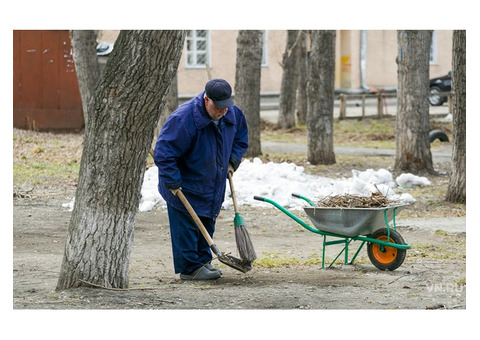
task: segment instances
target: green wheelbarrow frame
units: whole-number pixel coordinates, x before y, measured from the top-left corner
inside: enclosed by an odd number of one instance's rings
[[[406,243],[400,244],[380,240],[375,238],[369,237],[371,235],[344,235],[337,233],[314,228],[276,202],[270,199],[258,196],[254,196],[254,199],[271,204],[296,222],[306,229],[312,232],[323,236],[322,257],[322,269],[325,269],[325,255],[327,246],[342,244],[344,245],[342,249],[335,258],[327,267],[330,268],[344,252],[344,264],[353,264],[365,243],[378,244],[381,249],[386,249],[382,247],[391,247],[402,250],[411,249],[410,245]],[[383,211],[383,217],[387,232],[387,240],[390,240],[391,228],[388,220],[387,213],[389,210],[393,210],[392,222],[393,224],[393,230],[397,231],[396,222],[396,214],[398,207],[389,207],[391,208],[379,209],[374,209]],[[350,261],[348,260],[349,254],[349,246],[352,241],[360,241],[361,243],[359,247]],[[315,204],[308,198],[298,194],[292,194],[293,197],[302,199],[308,203],[311,207],[315,207]],[[327,241],[327,236],[337,238],[337,240]],[[321,228],[317,224],[316,228]]]

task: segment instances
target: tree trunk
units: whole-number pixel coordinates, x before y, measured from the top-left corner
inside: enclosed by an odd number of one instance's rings
[[[165,105],[160,116],[156,127],[154,131],[154,135],[152,140],[151,151],[153,152],[156,143],[160,132],[165,122],[172,112],[176,110],[179,106],[178,101],[178,78],[176,73],[170,85],[166,99]]]
[[[176,73],[171,82],[167,96],[165,106],[160,117],[159,121],[160,122],[162,127],[163,125],[171,113],[177,109],[179,105],[178,98],[178,78]]]
[[[434,174],[429,138],[430,125],[429,120],[429,57],[432,31],[398,31],[398,49],[399,53],[397,58],[398,70],[397,108],[396,125],[396,142],[395,171],[406,171],[417,174],[425,173]]]
[[[301,31],[295,30],[288,30],[287,38],[287,42],[283,56],[282,63],[283,70],[280,97],[278,122],[277,124],[279,128],[291,128],[295,127],[295,120],[296,96],[298,81],[298,73],[296,66],[297,54],[295,50],[296,46],[301,39],[299,38]]]
[[[73,55],[82,103],[85,126],[87,126],[88,118],[88,104],[92,97],[99,79],[100,77],[100,68],[96,52],[97,41],[96,40],[97,35],[95,31],[91,30],[72,30],[70,33],[73,50]]]
[[[300,40],[298,44],[296,49],[297,57],[298,81],[297,93],[296,102],[296,109],[297,123],[302,125],[306,125],[306,120],[308,104],[307,99],[307,83],[308,65],[307,42],[307,37],[308,31],[301,31]]]
[[[169,85],[176,72],[182,49],[185,35],[184,31],[121,31],[89,106],[89,123],[86,130],[75,203],[70,222],[62,265],[56,290],[66,289],[80,286],[85,281],[103,286],[124,288],[128,286],[128,274],[129,260],[146,160],[153,133],[163,106]]]
[[[308,160],[312,165],[323,164],[331,164],[335,163],[335,157],[333,145],[333,121],[334,99],[335,63],[335,31],[320,31],[316,30],[311,32],[311,54],[309,59],[307,92],[308,98],[307,126],[308,142]]]
[[[447,201],[458,203],[466,203],[466,30],[455,30],[453,34],[453,51],[452,74],[452,93],[453,115],[452,167],[450,179],[446,197]]]
[[[240,30],[237,39],[237,53],[235,83],[235,103],[244,113],[246,117],[248,128],[248,133],[249,147],[245,155],[247,157],[254,157],[262,154],[261,150],[260,133],[260,88],[261,72],[262,42],[263,32],[259,30]]]

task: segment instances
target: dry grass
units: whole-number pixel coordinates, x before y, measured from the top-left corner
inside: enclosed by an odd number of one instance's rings
[[[77,181],[82,151],[83,134],[65,134],[43,133],[13,129],[13,173],[14,197],[21,198],[33,198],[38,195],[45,196],[49,196],[59,192],[73,191]]]

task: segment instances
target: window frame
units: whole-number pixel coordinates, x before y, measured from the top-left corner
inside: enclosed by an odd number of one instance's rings
[[[210,68],[212,67],[211,58],[211,37],[210,30],[189,30],[189,32],[192,32],[192,37],[187,36],[185,40],[185,67],[188,69],[204,69],[207,67],[207,63]],[[206,42],[206,46],[205,50],[196,50],[197,41],[204,39]],[[200,53],[206,52],[205,64],[199,64],[197,54]],[[197,31],[206,31],[206,38],[199,38],[197,35]],[[196,48],[193,50],[188,50],[188,42],[189,40],[193,42],[190,44]],[[195,64],[189,63],[189,55],[193,55],[195,62]]]

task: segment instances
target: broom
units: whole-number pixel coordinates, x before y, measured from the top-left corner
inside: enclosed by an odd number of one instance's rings
[[[234,192],[234,188],[232,178],[230,173],[228,173],[228,180],[229,180],[232,197],[235,212],[234,223],[235,236],[237,247],[238,252],[240,257],[243,262],[247,264],[251,264],[256,258],[256,254],[248,232],[246,227],[244,221],[243,217],[239,214],[237,206],[236,197]]]

